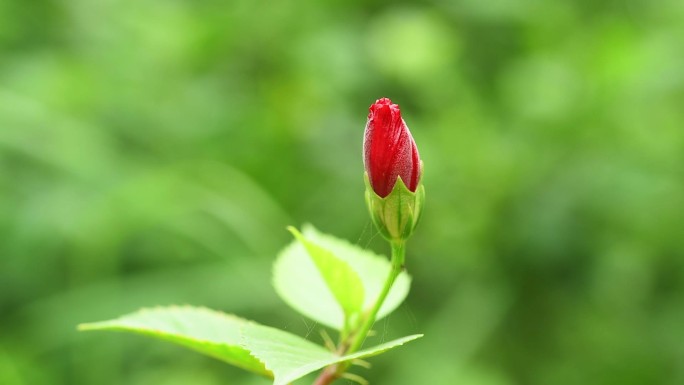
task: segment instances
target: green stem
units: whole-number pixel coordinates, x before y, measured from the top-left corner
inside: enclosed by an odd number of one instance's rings
[[[362,324],[356,331],[352,331],[349,335],[346,326],[337,353],[341,355],[354,353],[362,346],[370,330],[375,322],[378,313],[397,277],[404,270],[405,252],[405,241],[396,241],[391,243],[392,250],[391,261],[391,269],[382,289],[372,308],[366,313]],[[351,364],[350,362],[344,362],[326,367],[315,381],[313,385],[329,385],[337,379],[341,377]],[[351,342],[347,341],[352,338]]]
[[[404,269],[405,253],[405,241],[391,242],[392,251],[391,260],[391,269],[382,289],[372,308],[365,314],[362,325],[359,328],[343,338],[337,353],[341,355],[353,353],[360,349],[364,342],[377,317],[377,314],[385,300],[396,279]],[[340,377],[351,366],[350,361],[326,367],[314,383],[314,385],[326,385],[330,384]],[[351,342],[347,340],[351,338]]]
[[[390,242],[392,247],[391,264],[391,270],[385,282],[384,286],[377,299],[374,305],[366,315],[362,325],[354,335],[354,339],[349,347],[344,354],[350,354],[355,352],[361,347],[376,319],[377,314],[385,300],[393,284],[398,276],[404,268],[405,254],[405,241]]]

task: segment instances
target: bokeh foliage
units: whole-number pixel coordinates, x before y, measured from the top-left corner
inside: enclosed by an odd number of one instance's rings
[[[188,303],[221,309],[320,340],[314,324],[293,314],[276,296],[270,284],[270,266],[278,250],[290,240],[285,227],[310,221],[322,230],[387,254],[370,222],[363,201],[361,141],[367,106],[385,95],[400,104],[425,161],[426,208],[407,252],[414,287],[403,307],[378,325],[378,340],[424,331],[426,338],[379,359],[367,376],[373,383],[505,385],[512,384],[684,384],[684,43],[684,2],[679,0],[602,2],[506,1],[401,2],[361,1],[7,0],[0,2],[0,383],[9,385],[146,384],[264,384],[268,382],[204,357],[134,337],[76,333],[76,323],[109,318],[147,305]]]

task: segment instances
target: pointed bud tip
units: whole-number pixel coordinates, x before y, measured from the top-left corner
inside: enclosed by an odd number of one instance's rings
[[[374,114],[381,111],[386,113],[389,112],[393,112],[400,113],[399,105],[395,104],[388,98],[381,98],[376,100],[376,102],[369,107],[369,118]]]

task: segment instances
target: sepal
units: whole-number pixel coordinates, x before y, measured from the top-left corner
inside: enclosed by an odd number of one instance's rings
[[[365,179],[366,189],[365,196],[367,205],[373,222],[383,237],[392,242],[405,241],[410,237],[420,218],[425,196],[425,188],[420,180],[415,192],[410,191],[405,184],[401,177],[398,177],[396,182],[390,194],[383,198],[376,194],[372,187],[367,173],[365,173]]]

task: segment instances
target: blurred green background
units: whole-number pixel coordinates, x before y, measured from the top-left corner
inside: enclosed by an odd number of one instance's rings
[[[406,304],[378,326],[378,341],[424,331],[426,338],[374,359],[372,371],[359,371],[375,384],[569,385],[574,384],[684,384],[684,3],[680,0],[594,2],[478,0],[404,2],[366,1],[3,0],[0,4],[0,385],[121,384],[269,384],[266,380],[174,346],[129,335],[75,332],[76,323],[111,318],[141,307],[162,304],[202,304],[320,340],[316,326],[285,306],[270,286],[270,266],[280,248],[291,240],[284,227],[310,222],[325,231],[386,254],[387,248],[371,225],[363,201],[361,141],[369,104],[385,95],[400,105],[425,162],[426,212],[408,248],[408,267],[415,280]]]

